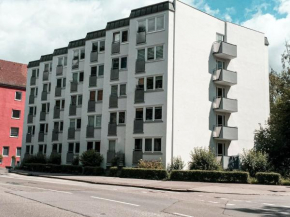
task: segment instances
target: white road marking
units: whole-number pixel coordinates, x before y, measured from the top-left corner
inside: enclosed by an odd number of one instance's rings
[[[236,204],[232,204],[228,203],[226,205],[230,206],[234,206]]]
[[[226,198],[219,198],[222,200],[229,200]]]
[[[242,200],[232,200],[235,201],[244,201]]]
[[[217,204],[218,202],[213,201],[209,201],[207,202]]]
[[[263,205],[274,206],[276,206],[274,204],[264,203],[263,204]]]
[[[112,202],[119,203],[123,204],[128,205],[139,207],[140,205],[129,203],[124,202],[115,200],[108,199],[99,197],[91,196],[91,198],[97,199],[104,200]]]
[[[194,217],[192,216],[191,216],[183,214],[177,213],[173,213],[173,214],[184,217]]]
[[[145,194],[149,192],[143,191],[142,192],[142,193],[146,193]]]
[[[197,200],[203,202],[205,201],[203,200]]]

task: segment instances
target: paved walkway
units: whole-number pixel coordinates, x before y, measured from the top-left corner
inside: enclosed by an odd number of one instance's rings
[[[272,195],[283,196],[290,195],[290,186],[276,186],[270,185],[236,184],[213,183],[199,182],[192,182],[170,181],[147,180],[141,179],[133,179],[113,177],[97,176],[81,176],[62,174],[56,174],[33,172],[21,171],[12,171],[17,174],[52,178],[83,182],[95,184],[113,185],[120,186],[137,187],[151,189],[170,191],[189,192],[199,192],[210,193],[229,194],[252,195]]]

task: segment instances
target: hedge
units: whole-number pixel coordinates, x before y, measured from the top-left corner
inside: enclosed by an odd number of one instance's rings
[[[256,178],[259,184],[274,184],[274,185],[282,183],[281,182],[281,175],[279,173],[267,172],[259,172],[257,173],[256,174]]]
[[[166,170],[156,169],[152,169],[134,168],[123,168],[121,171],[120,177],[123,178],[132,178],[143,179],[147,179],[162,180],[167,178],[168,176],[168,174]]]
[[[110,167],[109,172],[109,176],[113,177],[117,177],[121,174],[120,173],[118,169],[118,167]]]
[[[249,172],[236,172],[216,171],[208,171],[200,170],[180,171],[175,170],[171,172],[171,174],[170,179],[174,181],[186,181],[207,182],[212,182],[233,183],[248,183],[249,176]]]
[[[99,176],[104,175],[104,171],[105,172],[103,168],[101,167],[92,167],[86,166],[88,167],[84,167],[83,172],[84,175],[90,175]]]
[[[64,165],[46,164],[30,163],[28,164],[24,164],[23,167],[25,169],[30,170],[28,171],[41,172],[59,173],[78,174],[82,174],[82,167],[80,166],[68,165]]]

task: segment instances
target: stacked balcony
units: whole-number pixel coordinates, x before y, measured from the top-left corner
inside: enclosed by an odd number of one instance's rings
[[[116,136],[117,134],[117,124],[114,122],[110,122],[108,125],[108,136]]]
[[[90,62],[97,62],[98,60],[98,52],[96,51],[92,51],[90,55]]]
[[[91,75],[89,78],[89,87],[96,87],[97,85],[97,76],[95,75]]]
[[[116,95],[110,95],[109,104],[109,108],[118,108],[118,96]]]
[[[238,111],[238,103],[236,99],[230,99],[223,97],[219,97],[215,99],[213,103],[213,107],[216,112],[231,113],[233,113]]]
[[[36,85],[36,77],[32,76],[30,79],[30,85]]]
[[[43,81],[48,81],[49,79],[49,73],[46,69],[43,73]]]
[[[86,137],[89,138],[94,138],[94,126],[88,126],[90,125],[87,126]]]
[[[140,134],[144,133],[144,123],[143,119],[135,119],[134,122],[134,127],[133,131],[135,131],[132,133],[136,134]]]
[[[111,52],[112,54],[116,54],[120,53],[120,42],[113,42],[112,45]]]
[[[29,104],[34,104],[35,98],[35,96],[34,95],[30,95],[29,98]]]
[[[218,41],[220,42],[215,42],[213,46],[213,53],[215,57],[223,59],[229,60],[233,59],[237,57],[237,46],[232,44],[226,43],[228,42]]]
[[[111,80],[119,80],[119,69],[111,69],[110,81]]]
[[[60,117],[60,108],[56,106],[54,108],[54,113],[53,118],[55,119],[59,119]]]
[[[96,108],[96,102],[92,100],[89,100],[88,103],[88,112],[95,112]]]
[[[61,89],[62,91],[61,87],[55,87],[55,97],[60,97],[61,95]]]
[[[68,130],[68,139],[75,139],[75,128],[73,127],[69,127]]]
[[[53,129],[52,134],[52,141],[58,141],[58,136],[59,134],[58,129]]]
[[[59,76],[63,74],[63,66],[61,65],[57,65],[56,72],[56,76]]]
[[[215,84],[223,85],[225,86],[229,86],[236,85],[237,83],[237,73],[233,71],[231,71],[224,69],[219,69],[214,71],[213,80]]]
[[[70,104],[69,111],[69,116],[75,116],[76,114],[77,106],[73,104]]]
[[[144,103],[144,96],[145,94],[144,89],[143,87],[139,87],[137,86],[135,90],[135,103]]]
[[[213,132],[213,138],[217,140],[226,140],[224,141],[238,140],[238,129],[237,127],[219,126],[215,126]]]
[[[77,92],[78,90],[78,83],[76,81],[72,81],[71,84],[70,92]]]
[[[41,95],[41,99],[42,101],[46,101],[47,99],[47,95],[48,95],[47,91],[42,91]]]

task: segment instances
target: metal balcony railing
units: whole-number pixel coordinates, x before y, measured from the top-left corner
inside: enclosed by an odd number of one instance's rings
[[[97,85],[97,76],[92,76],[92,74],[89,78],[89,87],[96,87]]]
[[[55,87],[55,97],[60,97],[61,95],[61,87]]]
[[[227,140],[229,141],[234,140],[238,140],[238,128],[236,127],[220,126],[215,126],[214,129],[213,134],[213,138],[220,140]]]
[[[63,66],[61,65],[57,65],[56,70],[56,75],[58,76],[63,74]]]
[[[40,114],[40,121],[45,121],[46,119],[46,112],[41,111]]]
[[[137,87],[136,86],[135,95],[135,103],[144,103],[144,92],[145,94],[143,87],[142,89]]]
[[[60,118],[60,108],[55,106],[54,109],[54,114],[53,118],[56,119]]]
[[[46,101],[47,99],[47,97],[48,93],[46,91],[42,91],[41,98],[42,101]]]
[[[113,54],[120,53],[120,42],[113,42],[112,45],[111,53]]]
[[[28,114],[27,123],[33,123],[33,115],[32,114]]]
[[[213,45],[213,53],[216,57],[229,60],[233,59],[237,57],[237,46],[232,44],[230,44],[226,42],[220,41],[222,42],[215,42]]]
[[[137,59],[136,62],[136,67],[135,72],[137,73],[141,73],[145,72],[145,60],[141,59]]]
[[[117,134],[117,124],[115,123],[109,123],[108,126],[108,136],[116,136]]]
[[[92,51],[90,55],[90,62],[97,62],[98,60],[98,52],[96,51]]]
[[[94,126],[88,126],[90,125],[87,126],[86,137],[89,138],[94,138]]]
[[[119,78],[119,69],[111,69],[110,80],[118,80]]]
[[[213,75],[213,79],[214,83],[229,86],[236,85],[237,83],[237,73],[233,71],[231,71],[224,69],[218,69],[217,71],[216,69]]]
[[[213,106],[214,110],[218,112],[233,113],[238,111],[238,101],[235,99],[230,99],[222,97],[223,98],[216,98],[213,102]]]
[[[146,32],[137,32],[136,39],[136,43],[137,45],[140,44],[146,43]]]
[[[70,91],[73,92],[77,92],[78,88],[78,83],[73,81],[72,83],[71,81],[71,86]]]
[[[116,95],[110,95],[109,102],[109,108],[117,108],[118,106],[118,96]]]
[[[68,130],[68,139],[75,139],[75,128],[69,127]]]
[[[143,133],[144,129],[142,128],[144,128],[143,124],[144,126],[144,122],[143,119],[135,119],[134,122],[134,134]]]
[[[44,142],[44,132],[39,132],[38,139],[39,142]]]
[[[77,106],[72,104],[70,104],[69,111],[69,115],[72,116],[76,115]]]

